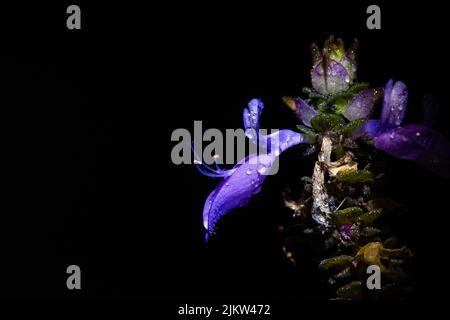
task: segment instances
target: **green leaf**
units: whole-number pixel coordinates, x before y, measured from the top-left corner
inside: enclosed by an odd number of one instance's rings
[[[358,170],[356,171],[349,172],[343,173],[338,173],[336,176],[337,181],[351,184],[362,183],[373,182],[374,178],[372,173],[370,171],[366,170]]]
[[[379,208],[381,209],[376,209],[363,214],[357,218],[357,222],[359,222],[365,225],[371,225],[383,215],[383,209]]]
[[[347,104],[348,101],[352,98],[354,94],[346,92],[346,93],[339,94],[335,95],[330,98],[329,97],[328,104],[331,105],[340,105],[338,104],[343,103]]]
[[[355,94],[365,89],[369,88],[369,83],[356,83],[351,87],[349,88],[348,92]]]
[[[364,292],[364,287],[362,282],[360,281],[354,281],[350,283],[337,289],[336,293],[338,297],[346,299],[354,299],[361,298]]]
[[[378,235],[381,231],[380,229],[372,227],[364,227],[361,231],[361,235],[365,237],[372,237]]]
[[[342,144],[338,144],[333,151],[336,158],[337,159],[341,158],[341,157],[345,156],[346,151],[343,145]]]
[[[328,271],[335,271],[341,269],[343,269],[351,265],[353,258],[352,256],[345,255],[342,255],[338,256],[323,260],[320,262],[319,267],[321,270]]]
[[[327,101],[326,100],[324,97],[320,96],[312,96],[308,101],[309,104],[314,107],[315,105],[316,107],[318,106]]]
[[[319,114],[312,118],[311,120],[311,124],[313,128],[317,131],[322,133],[327,131],[334,130],[338,129],[343,127],[345,123],[344,119],[341,116],[333,114],[319,113]]]
[[[356,221],[358,217],[364,213],[364,212],[361,208],[357,207],[351,207],[336,211],[332,214],[333,219],[337,224],[341,225],[348,224],[352,224]]]
[[[308,140],[315,141],[317,133],[307,127],[302,125],[297,125],[298,130],[309,138]]]
[[[345,125],[342,129],[342,133],[346,138],[351,136],[354,131],[359,128],[365,123],[366,119],[360,119],[351,122]]]
[[[334,102],[334,105],[336,108],[335,112],[338,114],[342,114],[344,112],[345,108],[347,105],[349,100],[345,99],[339,99]]]

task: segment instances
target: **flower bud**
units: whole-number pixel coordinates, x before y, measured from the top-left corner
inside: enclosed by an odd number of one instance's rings
[[[355,79],[357,67],[356,64],[356,59],[357,41],[355,40],[350,48],[346,52],[342,40],[338,39],[335,41],[333,36],[330,36],[325,42],[322,54],[316,44],[312,44],[311,48],[313,59],[313,66],[311,73],[312,86],[314,90],[323,95],[327,95],[339,93],[347,90]]]

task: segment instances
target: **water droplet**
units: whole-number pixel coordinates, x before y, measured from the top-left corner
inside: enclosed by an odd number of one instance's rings
[[[254,139],[255,137],[255,130],[253,128],[249,128],[251,129],[247,129],[245,132],[245,135],[250,139]]]
[[[264,165],[260,164],[259,166],[258,164],[257,170],[259,174],[263,174],[265,173],[267,168]]]
[[[249,175],[253,172],[252,171],[251,169],[247,169],[246,174]]]
[[[229,182],[227,182],[226,181],[225,186],[229,186]]]
[[[346,75],[344,80],[345,80],[346,83],[349,83],[350,82],[350,78],[349,75]]]
[[[252,179],[251,182],[252,186],[253,185],[255,184],[255,180]]]
[[[416,132],[416,136],[420,136],[420,132]]]
[[[398,117],[395,121],[395,123],[398,127],[401,123],[401,121]]]
[[[390,139],[394,139],[395,135],[395,134],[393,131],[390,135]]]
[[[399,111],[403,110],[403,106],[400,105],[398,108]]]

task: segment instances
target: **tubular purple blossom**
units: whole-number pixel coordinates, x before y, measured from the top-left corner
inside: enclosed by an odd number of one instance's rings
[[[368,120],[363,127],[356,135],[365,135],[372,138],[376,148],[384,151],[390,155],[398,158],[417,162],[433,172],[446,177],[450,177],[450,143],[446,138],[434,130],[423,125],[408,125],[400,127],[406,111],[408,94],[406,85],[402,81],[394,82],[391,78],[384,89],[383,106],[380,120]],[[429,118],[426,122],[430,122]]]
[[[229,170],[223,170],[219,168],[214,169],[205,165],[202,167],[198,166],[199,170],[204,174],[211,177],[225,177],[206,200],[203,212],[203,223],[206,230],[206,240],[214,232],[217,221],[224,215],[233,209],[237,207],[245,205],[249,200],[251,196],[259,192],[262,184],[271,170],[274,163],[278,155],[289,148],[300,143],[311,143],[310,139],[302,134],[287,129],[278,131],[269,135],[261,135],[259,131],[259,117],[264,106],[261,100],[254,99],[249,102],[248,107],[244,111],[243,118],[247,136],[254,142],[262,143],[264,147],[267,146],[267,153],[256,154],[252,154],[241,161],[233,168]],[[250,129],[252,134],[247,134]]]

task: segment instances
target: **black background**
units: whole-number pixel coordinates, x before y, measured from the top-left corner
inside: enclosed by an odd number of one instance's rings
[[[220,223],[218,235],[206,247],[201,216],[204,200],[218,182],[200,175],[193,166],[176,166],[171,163],[171,132],[178,127],[193,130],[193,120],[203,120],[204,128],[241,128],[242,109],[251,98],[261,97],[266,105],[262,118],[263,126],[270,128],[295,128],[296,120],[280,100],[283,95],[300,95],[302,87],[309,86],[310,42],[322,42],[331,32],[349,42],[355,37],[360,40],[359,79],[381,87],[391,78],[403,80],[411,92],[405,123],[419,123],[422,117],[421,100],[424,93],[434,93],[442,101],[436,130],[450,138],[447,122],[448,56],[444,5],[414,3],[382,4],[382,30],[366,29],[366,8],[370,3],[299,3],[292,5],[256,4],[252,6],[222,2],[215,4],[169,4],[165,7],[132,5],[123,3],[96,5],[78,1],[82,11],[82,31],[68,31],[65,26],[67,3],[2,7],[1,14],[0,92],[3,153],[3,193],[0,217],[1,277],[0,297],[54,299],[138,298],[186,303],[190,301],[267,301],[304,298],[322,298],[316,274],[307,273],[308,266],[292,269],[281,253],[282,240],[275,229],[289,214],[282,206],[281,189],[302,174],[311,173],[311,163],[301,158],[298,150],[291,150],[282,155],[279,175],[267,179],[260,194],[254,196],[247,207],[234,210]],[[401,231],[416,255],[417,298],[448,298],[445,257],[447,253],[448,181],[433,175],[415,164],[389,159],[389,193],[410,207],[409,217]],[[71,264],[80,265],[82,272],[82,291],[69,291],[66,287],[66,267]]]

